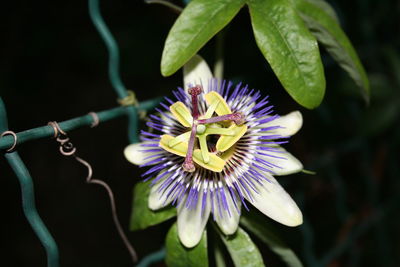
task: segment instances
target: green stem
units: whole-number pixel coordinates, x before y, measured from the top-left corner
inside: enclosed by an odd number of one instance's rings
[[[152,109],[160,103],[160,99],[156,98],[148,101],[141,102],[138,108],[132,106],[122,107],[113,108],[108,110],[102,111],[97,113],[100,123],[125,115],[129,112],[130,109],[134,109],[135,114],[137,113],[137,109],[147,111]],[[42,138],[54,136],[54,131],[52,127],[47,125],[45,126],[39,127],[31,129],[17,133],[17,145],[21,144],[25,142]],[[90,126],[93,122],[93,117],[90,115],[86,115],[79,117],[75,118],[65,121],[59,123],[61,129],[67,132],[71,130],[85,126]],[[14,141],[13,137],[11,135],[7,135],[0,138],[0,150],[5,149],[11,147]],[[134,131],[131,133],[137,133],[139,129],[131,127],[129,131]],[[136,126],[135,124],[131,124],[131,126]]]

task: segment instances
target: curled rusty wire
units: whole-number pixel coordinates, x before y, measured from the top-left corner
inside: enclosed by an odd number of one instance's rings
[[[14,141],[11,147],[6,150],[7,153],[13,152],[17,144],[17,134],[16,136],[15,132],[9,130],[7,131],[3,131],[5,132],[1,133],[0,138],[6,135],[12,135],[14,139]]]
[[[98,117],[97,113],[93,112],[89,112],[88,115],[90,115],[92,117],[93,121],[90,127],[93,128],[99,125],[100,121],[99,116]]]
[[[66,133],[60,127],[57,122],[54,121],[47,124],[54,129],[54,137],[60,145],[59,150],[62,155],[67,156],[73,156],[74,158],[88,169],[88,175],[86,178],[86,182],[89,184],[97,184],[103,187],[107,191],[110,201],[112,216],[113,220],[118,232],[130,255],[134,264],[137,260],[137,255],[134,249],[123,230],[118,218],[115,201],[115,198],[112,190],[108,184],[101,180],[95,179],[92,178],[93,172],[91,165],[86,161],[76,155],[76,147],[71,143],[69,138]],[[96,118],[92,115],[94,119],[94,123],[92,125],[96,124]]]

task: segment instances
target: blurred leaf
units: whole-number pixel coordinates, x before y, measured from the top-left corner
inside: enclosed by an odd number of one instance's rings
[[[244,4],[245,0],[192,0],[184,9],[171,29],[166,40],[162,56],[161,65],[161,71],[162,75],[167,76],[172,75],[200,50],[200,48],[233,19],[233,18],[239,11]]]
[[[307,108],[315,108],[320,104],[323,98],[325,90],[325,79],[317,42],[304,23],[293,8],[289,0],[248,0],[253,29],[256,41],[258,46],[287,92],[301,105]]]
[[[394,125],[399,118],[400,110],[400,101],[399,94],[393,94],[392,98],[380,103],[379,105],[375,103],[375,105],[366,110],[363,117],[360,122],[360,134],[370,137],[380,134],[385,131],[390,127]]]
[[[335,11],[331,5],[327,2],[323,0],[304,0],[311,3],[323,10],[333,19],[334,19],[337,24],[341,24],[340,23],[339,19]]]
[[[219,244],[216,244],[214,251],[215,259],[215,263],[216,267],[226,267],[225,259],[224,258],[223,253]]]
[[[166,240],[166,252],[167,250],[166,261],[167,265],[173,267],[208,267],[207,239],[206,231],[203,232],[203,236],[199,244],[193,248],[187,248],[182,245],[178,237],[177,224],[175,223],[170,229],[167,235]]]
[[[231,236],[226,236],[221,234],[222,239],[228,250],[236,267],[254,267],[265,266],[261,255],[257,247],[252,241],[247,233],[243,229],[239,227],[236,232],[236,233]]]
[[[388,64],[390,68],[390,70],[396,80],[397,86],[400,86],[400,58],[399,53],[397,49],[391,46],[384,46],[382,49],[385,60]]]
[[[391,98],[395,90],[395,86],[386,73],[373,72],[368,74],[369,80],[370,81],[371,93],[370,91],[371,102],[375,102],[389,98]],[[343,87],[349,89],[347,84]]]
[[[370,89],[367,75],[357,54],[350,41],[341,28],[331,16],[318,6],[313,4],[308,1],[300,0],[296,0],[296,4],[297,8],[300,12],[302,17],[319,42],[323,44],[328,52],[349,75],[362,90],[361,92],[365,100],[369,103],[369,93]]]
[[[297,256],[285,243],[280,237],[277,232],[274,228],[272,224],[263,216],[253,213],[246,214],[246,216],[242,216],[240,222],[247,230],[251,232],[256,236],[262,241],[269,246],[272,251],[281,257],[282,261],[284,261],[288,266],[293,267],[301,267],[303,266],[301,262]]]
[[[148,198],[150,190],[150,186],[151,180],[146,182],[141,182],[137,183],[134,189],[133,194],[133,203],[131,216],[130,227],[131,231],[137,230],[144,229],[150,226],[158,224],[176,216],[176,208],[172,206],[167,207],[156,211],[149,209],[148,204]]]

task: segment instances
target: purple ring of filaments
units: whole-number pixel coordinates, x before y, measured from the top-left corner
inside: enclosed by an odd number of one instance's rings
[[[211,79],[207,87],[203,87],[203,93],[198,96],[198,109],[200,114],[205,114],[207,107],[204,95],[214,90],[223,97],[233,113],[238,112],[244,115],[247,131],[238,141],[235,145],[235,150],[233,154],[227,161],[222,172],[218,173],[197,166],[195,172],[187,172],[182,167],[185,158],[171,153],[158,146],[162,134],[177,136],[191,130],[178,123],[169,110],[169,106],[177,102],[165,97],[166,103],[161,103],[161,108],[156,108],[158,115],[150,115],[150,120],[147,124],[152,130],[141,132],[143,152],[149,153],[145,160],[149,160],[140,167],[152,166],[142,176],[147,180],[153,178],[151,185],[159,184],[158,190],[166,201],[170,199],[173,205],[185,205],[189,210],[197,207],[200,200],[203,212],[208,198],[214,218],[217,211],[222,216],[231,216],[231,202],[240,215],[240,209],[237,202],[242,202],[244,207],[248,210],[244,197],[252,201],[252,194],[258,194],[257,187],[264,181],[271,182],[267,176],[275,174],[271,169],[280,167],[268,161],[268,157],[285,159],[284,152],[276,146],[287,142],[287,137],[269,133],[268,132],[281,127],[277,125],[260,129],[260,125],[271,122],[280,116],[273,114],[273,106],[268,104],[268,96],[262,97],[260,91],[248,88],[248,86],[240,83],[235,86],[230,82],[223,80]],[[172,93],[177,100],[182,102],[192,111],[191,96],[186,93],[182,87]],[[160,134],[152,133],[156,131],[161,132]],[[276,153],[283,153],[277,157]]]

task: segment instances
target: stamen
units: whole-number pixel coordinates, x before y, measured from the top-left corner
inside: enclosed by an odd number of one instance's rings
[[[228,128],[207,128],[205,132],[205,134],[210,135],[214,134],[219,135],[228,135],[230,136],[235,135],[235,131]]]
[[[217,100],[216,100],[211,104],[207,110],[205,115],[204,116],[205,119],[207,119],[211,118],[213,114],[217,108],[220,102],[218,98]]]
[[[193,107],[192,117],[195,119],[197,119],[199,115],[198,104],[198,94],[199,96],[202,92],[203,91],[201,86],[199,85],[197,85],[197,86],[189,88],[188,91],[188,92],[192,97],[192,109]]]
[[[234,121],[236,125],[242,125],[245,121],[245,116],[241,113],[234,113],[230,114],[214,117],[207,119],[198,120],[198,123],[201,124],[206,124],[219,122],[224,121]]]
[[[190,133],[189,131],[187,132],[182,134],[169,141],[168,146],[171,148],[180,143],[188,141],[188,140],[190,137]]]
[[[195,122],[193,122],[189,141],[188,146],[187,154],[186,155],[185,160],[182,166],[185,171],[190,172],[194,172],[195,170],[195,168],[193,160],[193,154],[194,146],[196,135],[197,123]]]
[[[207,146],[207,142],[206,135],[200,135],[199,137],[198,135],[200,146],[200,148],[202,155],[204,163],[206,163],[206,164],[210,161],[208,148]]]

